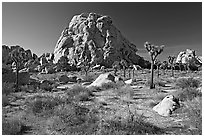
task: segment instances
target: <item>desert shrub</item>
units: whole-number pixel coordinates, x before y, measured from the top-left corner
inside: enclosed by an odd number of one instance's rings
[[[2,94],[2,107],[7,106],[9,104],[9,100],[7,95],[6,94]]]
[[[119,96],[120,96],[121,99],[128,100],[132,98],[134,94],[134,91],[130,86],[126,85],[124,86],[123,86],[119,88],[114,90],[115,93]]]
[[[21,127],[22,129],[23,124],[20,119],[16,118],[13,118],[9,119],[3,118],[2,121],[2,134],[5,135],[16,135],[20,133],[21,131]]]
[[[89,100],[92,95],[93,97],[93,95],[92,91],[87,88],[80,85],[76,85],[72,87],[73,88],[67,91],[67,95],[69,99],[68,100],[69,102],[76,101],[85,101]]]
[[[101,87],[102,90],[113,89],[117,89],[123,86],[124,84],[120,82],[115,82],[117,83],[113,82],[109,82],[107,83],[103,83]]]
[[[191,100],[187,100],[184,102],[182,103],[184,104],[182,108],[181,113],[186,113],[188,118],[189,119],[185,122],[187,122],[186,124],[190,126],[190,125],[196,129],[194,129],[191,130],[191,134],[200,134],[201,136],[202,132],[202,97],[195,97],[195,98]]]
[[[41,98],[37,98],[33,101],[28,104],[28,108],[35,114],[39,114],[43,112],[44,115],[46,112],[49,113],[53,110],[55,106],[59,105],[60,102],[54,98],[50,97],[47,98],[43,97]]]
[[[165,87],[166,82],[165,84],[165,82],[160,80],[154,79],[154,83],[155,85]],[[145,84],[146,86],[150,86],[150,84],[151,80],[148,79]]]
[[[91,82],[95,80],[97,76],[96,76],[92,74],[88,74],[88,75],[82,77],[83,81],[86,82]]]
[[[103,126],[101,133],[101,134],[110,135],[139,135],[156,134],[160,134],[164,133],[164,130],[158,127],[153,125],[150,123],[144,121],[144,117],[141,115],[135,115],[133,121],[129,120],[125,122],[121,122],[123,121],[117,119],[111,120],[106,121],[106,124],[103,125],[109,125],[107,126]]]
[[[3,82],[2,85],[2,94],[8,95],[9,94],[13,92],[14,92],[14,83]]]
[[[198,88],[201,82],[198,80],[191,77],[192,78],[181,78],[177,79],[176,85],[181,88],[183,88],[181,89],[192,87],[193,88],[195,88],[193,87]]]
[[[97,122],[98,120],[96,115],[89,109],[83,106],[75,105],[71,104],[67,104],[65,105],[61,105],[55,108],[55,115],[51,118],[47,120],[47,128],[52,131],[59,132],[61,133],[59,134],[82,134],[80,135],[89,134],[94,134],[95,131],[97,127]]]
[[[191,100],[196,97],[198,96],[201,97],[202,95],[201,91],[200,93],[196,88],[194,88],[188,87],[190,88],[186,88],[182,90],[182,91],[177,94],[178,98],[182,101]]]
[[[101,91],[101,88],[96,86],[93,86],[89,87],[89,90],[92,92],[96,92]]]

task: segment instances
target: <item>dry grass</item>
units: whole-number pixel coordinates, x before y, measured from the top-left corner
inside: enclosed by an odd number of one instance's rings
[[[192,88],[196,87],[194,88],[198,88],[201,82],[198,80],[191,77],[192,78],[179,78],[176,83],[177,86],[183,89],[186,88],[192,87]]]

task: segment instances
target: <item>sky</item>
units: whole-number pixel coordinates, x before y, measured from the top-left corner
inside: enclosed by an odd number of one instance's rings
[[[163,3],[155,2],[147,2],[143,3],[139,2],[97,2],[93,3],[89,2],[78,2],[74,3],[68,2],[51,2],[39,3],[29,2],[25,3],[19,2],[14,3],[10,2],[2,2],[2,45],[12,46],[13,45],[19,45],[26,49],[31,49],[32,52],[38,55],[49,52],[53,52],[56,44],[60,36],[62,31],[69,23],[74,15],[77,15],[83,13],[95,12],[104,15],[109,15],[112,19],[114,24],[129,41],[136,45],[138,49],[137,54],[149,60],[149,56],[147,52],[144,48],[144,43],[147,41],[155,45],[165,45],[164,52],[157,57],[161,60],[167,60],[168,55],[173,55],[177,56],[179,52],[187,49],[192,49],[196,50],[196,54],[201,57],[202,53],[202,2],[161,2]]]

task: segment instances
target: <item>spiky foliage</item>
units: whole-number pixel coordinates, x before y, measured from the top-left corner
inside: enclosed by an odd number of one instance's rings
[[[153,66],[154,68],[155,61],[158,55],[161,54],[164,48],[164,45],[159,46],[155,46],[155,45],[148,43],[150,42],[145,42],[144,46],[148,52],[150,56],[151,62],[151,78],[150,89],[153,89],[155,87],[153,83],[154,71]]]
[[[156,59],[155,62],[156,67],[157,66],[158,75],[157,75],[159,79],[159,71],[160,67],[162,64],[160,60]]]
[[[118,70],[120,67],[120,62],[119,61],[115,61],[112,65],[112,67],[114,71],[114,75],[116,75]]]
[[[25,60],[26,53],[25,53],[24,49],[19,46],[17,47],[10,52],[10,56],[12,59],[15,65],[16,73],[16,91],[18,91],[18,84],[19,86],[18,77],[20,68],[24,62]]]
[[[121,65],[123,69],[124,77],[125,79],[126,75],[126,69],[128,66],[127,62],[125,61],[127,60],[122,59],[120,62]]]
[[[172,77],[174,77],[174,73],[173,69],[174,61],[176,57],[174,56],[168,56],[168,62],[170,63],[172,72]]]

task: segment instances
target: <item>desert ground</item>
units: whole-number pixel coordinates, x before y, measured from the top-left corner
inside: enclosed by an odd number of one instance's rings
[[[122,78],[124,81],[131,80],[130,83],[110,82],[102,85],[101,87],[89,86],[100,74],[110,73],[114,76],[112,69],[96,70],[89,71],[87,75],[81,71],[65,72],[61,72],[50,74],[30,73],[30,83],[26,85],[21,85],[19,92],[14,92],[14,84],[10,83],[3,83],[2,92],[2,119],[3,134],[32,135],[63,135],[72,134],[83,135],[87,134],[102,135],[138,135],[142,134],[146,135],[150,134],[165,135],[198,135],[202,134],[202,84],[202,71],[174,71],[174,77],[171,76],[171,69],[165,72],[161,70],[158,78],[156,69],[154,72],[154,80],[155,88],[151,90],[149,86],[150,74],[150,70],[147,69],[135,71],[134,76],[126,70],[126,76],[124,77],[122,69],[117,72],[117,76]],[[179,106],[168,116],[163,116],[154,111],[153,107],[163,100],[167,95],[172,95],[179,100]],[[65,81],[58,79],[63,76],[75,76],[82,81]],[[44,85],[36,86],[37,81],[46,81]]]

